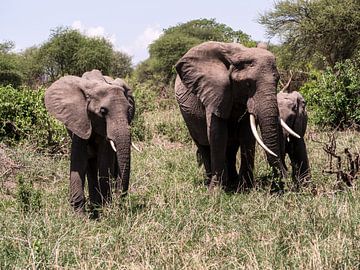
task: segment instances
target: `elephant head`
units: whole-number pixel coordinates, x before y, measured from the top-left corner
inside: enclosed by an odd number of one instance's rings
[[[209,113],[215,115],[221,119],[229,119],[238,106],[245,108],[250,115],[251,119],[255,120],[260,127],[263,143],[255,133],[258,141],[267,151],[267,157],[270,165],[278,171],[281,176],[286,176],[286,169],[283,157],[284,155],[283,135],[279,117],[279,113],[276,96],[276,91],[279,75],[276,66],[274,55],[263,47],[257,48],[248,48],[235,43],[206,42],[191,49],[180,59],[176,65],[177,72],[183,84],[197,96],[203,105],[207,114]],[[257,130],[253,125],[252,131]]]
[[[306,110],[306,104],[304,99],[299,92],[295,91],[290,92],[286,92],[283,90],[277,94],[278,103],[281,119],[294,131],[302,137],[293,136],[285,127],[283,131],[286,141],[286,153],[288,153],[292,164],[292,176],[296,183],[298,184],[310,181],[310,169],[304,137],[306,131],[308,118]]]
[[[119,169],[119,175],[123,185],[127,188],[129,180],[130,166],[130,150],[131,142],[129,125],[134,115],[134,101],[131,90],[122,79],[113,80],[111,77],[103,76],[99,70],[92,70],[94,71],[84,73],[82,77],[72,76],[64,76],[52,84],[47,90],[45,96],[45,105],[50,114],[65,124],[66,128],[71,132],[83,140],[87,140],[94,134],[107,138],[111,143],[116,152]]]

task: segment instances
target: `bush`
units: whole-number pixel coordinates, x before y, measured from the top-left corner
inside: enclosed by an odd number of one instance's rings
[[[25,140],[29,140],[36,143],[40,147],[45,147],[58,144],[67,136],[66,131],[62,124],[59,123],[48,115],[43,101],[45,91],[44,89],[32,90],[26,88],[18,90],[10,86],[0,87],[0,141],[11,142]]]
[[[22,76],[18,71],[8,70],[0,70],[0,85],[6,86],[9,85],[13,86],[15,88],[19,88],[22,83]]]
[[[151,136],[150,132],[148,128],[145,124],[145,120],[144,113],[150,111],[156,110],[156,100],[157,96],[156,92],[152,88],[151,83],[140,83],[134,78],[128,78],[127,80],[133,89],[133,93],[135,101],[135,116],[132,123],[132,136],[135,141],[143,141],[150,140]]]
[[[35,189],[32,182],[28,182],[23,179],[24,178],[20,176],[18,179],[17,202],[19,209],[24,213],[39,211],[42,208],[41,193],[40,191]]]
[[[329,68],[322,72],[312,71],[311,75],[312,79],[303,86],[300,90],[308,104],[309,109],[313,112],[312,119],[316,124],[325,125],[342,129],[354,125],[360,125],[360,66],[357,66],[355,61],[348,60],[336,64],[333,70]]]

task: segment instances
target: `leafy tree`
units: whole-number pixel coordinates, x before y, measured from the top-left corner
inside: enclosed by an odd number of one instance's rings
[[[110,75],[110,69],[113,58],[112,59],[113,53],[112,45],[108,41],[103,38],[92,38],[82,37],[84,38],[80,47],[74,56],[74,66],[71,68],[73,69],[71,74],[81,76],[85,72],[93,69],[97,69],[101,70],[103,74],[107,74]]]
[[[7,41],[3,43],[0,43],[0,85],[11,85],[16,88],[17,88],[21,85],[22,81],[22,76],[21,72],[18,71],[19,66],[20,66],[19,62],[19,58],[16,54],[11,52],[11,51],[15,46],[14,42],[9,41]]]
[[[335,74],[331,68],[327,68],[324,72],[312,71],[311,78],[301,89],[305,99],[308,103],[309,107],[313,113],[312,118],[316,124],[328,125],[333,127],[344,128],[348,127],[354,124],[360,127],[360,54],[353,60],[348,59],[343,62],[336,63],[335,67]]]
[[[166,83],[170,82],[174,78],[175,72],[173,67],[180,57],[183,55],[192,47],[206,41],[236,42],[240,42],[247,46],[254,46],[255,42],[246,34],[241,31],[235,31],[230,27],[224,24],[218,23],[213,19],[197,19],[164,30],[164,34],[150,45],[149,49],[150,57],[146,64],[147,70],[155,74],[161,75]]]
[[[88,37],[75,30],[61,27],[52,31],[50,38],[46,43],[44,43],[34,55],[34,59],[41,63],[43,76],[49,80],[53,81],[60,77],[68,74],[80,76],[85,72],[93,69],[97,69],[101,70],[103,74],[114,76],[130,74],[131,70],[131,58],[125,54],[114,50],[112,45],[107,39],[96,37]]]
[[[23,83],[28,86],[32,88],[36,88],[44,83],[45,79],[43,71],[44,65],[43,66],[44,59],[41,58],[39,54],[39,47],[33,46],[26,49],[19,54],[21,65],[18,67],[23,76]]]
[[[132,58],[128,55],[125,53],[118,51],[114,51],[112,57],[112,63],[110,68],[110,72],[113,77],[121,78],[125,78],[125,77],[130,75],[133,71],[132,62]]]
[[[315,63],[324,58],[329,65],[333,67],[335,63],[352,57],[360,47],[360,0],[354,0],[283,0],[275,3],[274,9],[263,14],[259,18],[259,23],[266,27],[269,36],[278,36],[283,40],[282,55],[292,59],[293,63],[305,63],[311,60]]]

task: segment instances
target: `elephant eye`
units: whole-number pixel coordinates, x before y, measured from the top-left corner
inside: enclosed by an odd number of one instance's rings
[[[236,64],[235,65],[237,69],[244,69],[250,66],[252,66],[253,62],[249,60],[245,61],[242,61]]]
[[[108,109],[104,107],[101,107],[100,109],[100,113],[103,117],[107,115],[108,113]]]

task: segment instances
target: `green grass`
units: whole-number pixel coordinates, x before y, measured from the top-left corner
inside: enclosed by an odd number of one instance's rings
[[[327,142],[327,133],[310,129],[307,138],[314,185],[297,193],[287,192],[281,196],[273,196],[268,193],[269,187],[259,188],[248,193],[230,195],[218,189],[209,194],[203,184],[203,169],[197,166],[194,146],[190,143],[171,143],[165,133],[154,134],[153,140],[139,144],[143,152],[133,151],[130,195],[122,201],[115,199],[112,205],[103,209],[100,221],[81,219],[73,214],[68,202],[68,174],[69,166],[68,155],[51,156],[38,151],[30,144],[25,143],[11,148],[3,146],[7,159],[18,165],[6,173],[0,170],[0,263],[0,269],[168,269],[358,269],[360,265],[360,193],[358,187],[339,189],[335,175],[324,174],[323,170],[329,165],[321,144],[312,140]],[[148,113],[145,118],[151,132],[156,133],[159,126],[164,122],[165,131],[182,130],[173,128],[180,116],[176,111]],[[355,151],[360,149],[360,133],[350,132],[339,133],[337,149],[340,154],[346,146]],[[259,179],[270,171],[261,150],[257,155],[255,176]],[[37,206],[25,211],[22,205],[24,199],[19,194],[19,179],[23,180],[29,196],[34,199],[28,203]],[[183,134],[177,134],[178,138],[183,138]],[[292,187],[289,180],[287,186]]]

